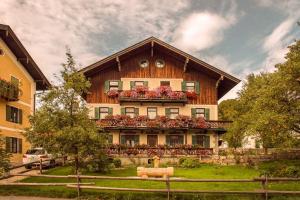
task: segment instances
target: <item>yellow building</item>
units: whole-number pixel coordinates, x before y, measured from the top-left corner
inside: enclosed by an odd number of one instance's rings
[[[12,154],[11,163],[20,163],[22,160],[22,155],[31,147],[22,134],[25,128],[29,126],[28,116],[34,113],[35,105],[35,98],[36,90],[44,90],[51,86],[49,82],[9,26],[0,24],[0,135],[6,139],[6,150]]]

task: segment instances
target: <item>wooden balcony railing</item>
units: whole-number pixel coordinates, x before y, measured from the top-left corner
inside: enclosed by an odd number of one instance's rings
[[[131,118],[125,115],[116,115],[114,116],[109,116],[105,119],[98,120],[96,121],[99,126],[105,129],[127,129],[131,130],[136,129],[156,129],[161,130],[176,129],[187,130],[194,129],[215,130],[226,131],[227,127],[233,122],[231,121],[205,120],[204,118],[193,118],[186,116],[179,116],[175,119],[171,119],[164,116],[159,116],[154,119],[150,119],[146,116],[138,116]]]
[[[12,83],[2,79],[0,79],[0,98],[2,98],[8,101],[17,101],[19,98],[19,94],[20,92],[19,87],[13,84]]]

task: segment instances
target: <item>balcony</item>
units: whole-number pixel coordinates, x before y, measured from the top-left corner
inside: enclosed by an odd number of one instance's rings
[[[193,99],[197,98],[197,94],[194,92],[192,92],[172,91],[171,87],[167,86],[161,86],[157,88],[154,90],[148,90],[148,87],[144,86],[137,86],[130,90],[125,90],[121,91],[113,90],[107,92],[108,97],[113,98],[118,98],[120,104],[128,102],[134,102],[142,104],[145,103],[180,103],[184,105],[188,102],[189,99]]]
[[[0,98],[4,99],[8,101],[17,101],[19,98],[19,93],[20,91],[18,87],[10,82],[6,81],[7,80],[0,79]]]
[[[138,116],[131,118],[126,115],[116,115],[114,116],[110,115],[105,118],[97,121],[98,126],[106,130],[165,130],[200,130],[198,129],[207,130],[226,131],[227,128],[231,121],[226,121],[206,120],[203,118],[192,118],[188,116],[184,116],[180,115],[175,119],[171,119],[167,117],[163,116],[158,116],[154,119],[150,119],[146,116]]]

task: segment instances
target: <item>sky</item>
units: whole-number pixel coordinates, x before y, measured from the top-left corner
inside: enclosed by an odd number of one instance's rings
[[[10,25],[32,57],[50,81],[55,81],[55,76],[61,69],[61,65],[64,61],[66,46],[70,48],[80,68],[84,67],[149,37],[154,36],[224,71],[244,80],[248,74],[273,71],[275,63],[284,62],[284,57],[288,50],[287,46],[293,43],[296,39],[300,39],[300,26],[296,25],[300,18],[300,0],[173,0],[29,0],[0,0],[0,23]],[[243,83],[240,83],[221,99],[235,98]]]

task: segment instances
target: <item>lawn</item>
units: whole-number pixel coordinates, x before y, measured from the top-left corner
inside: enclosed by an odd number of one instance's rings
[[[253,168],[249,168],[241,166],[226,166],[208,165],[204,164],[197,168],[191,169],[175,168],[175,177],[190,178],[217,179],[250,179],[259,176],[259,171]],[[42,196],[76,197],[76,190],[63,187],[16,187],[6,186],[4,187],[0,187],[0,194],[16,194]],[[176,189],[199,190],[257,190],[261,189],[261,183],[181,183],[171,183],[171,188]],[[94,182],[98,186],[120,187],[135,188],[166,188],[165,183],[152,181],[100,180],[83,180],[83,182]],[[82,194],[86,197],[95,197],[100,196],[105,199],[146,199],[165,199],[165,194],[140,194],[136,195],[129,193],[122,192],[116,193],[112,192],[98,191],[84,190]],[[227,196],[205,195],[172,195],[172,199],[261,199],[261,196],[257,196],[253,195],[249,196]],[[269,184],[269,188],[275,190],[300,190],[300,183],[290,182],[292,183],[277,183]],[[75,179],[57,178],[31,177],[23,180],[22,182],[76,182]],[[113,176],[136,176],[136,168],[133,167],[119,170],[114,170],[110,173],[104,175]],[[48,170],[45,174],[58,175],[67,175],[72,174],[72,169],[69,165],[68,167],[60,167]],[[274,197],[271,199],[300,199],[300,197],[293,196],[291,197]],[[89,175],[102,175],[104,174],[85,173]]]

